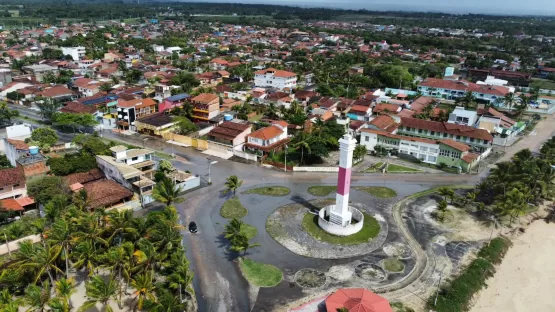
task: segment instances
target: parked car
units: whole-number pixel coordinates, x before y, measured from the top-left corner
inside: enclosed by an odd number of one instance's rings
[[[190,222],[188,227],[190,232],[193,233],[197,233],[198,229],[196,223],[194,222]]]

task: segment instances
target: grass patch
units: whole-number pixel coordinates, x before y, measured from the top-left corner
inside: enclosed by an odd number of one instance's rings
[[[334,192],[338,189],[337,188],[336,186],[311,186],[308,188],[308,192],[313,195],[318,196],[326,196],[333,192]]]
[[[438,312],[450,312],[467,311],[471,308],[472,300],[475,294],[487,286],[486,280],[496,272],[492,263],[500,263],[511,243],[508,239],[500,237],[492,240],[490,244],[483,247],[478,254],[478,258],[472,261],[469,266],[464,269],[460,275],[451,280],[448,284],[443,286],[438,295],[436,305],[434,305],[435,297],[435,293],[428,298],[427,308]]]
[[[246,194],[255,194],[269,196],[285,196],[289,194],[290,193],[290,189],[286,187],[280,186],[271,186],[269,187],[262,187],[248,190],[243,193]]]
[[[387,168],[387,172],[391,173],[400,172],[421,172],[421,170],[416,169],[399,165],[395,164],[389,164]]]
[[[390,272],[402,272],[404,269],[404,265],[399,259],[395,258],[390,258],[383,260],[383,263],[384,269]]]
[[[541,89],[546,89],[555,90],[555,82],[545,79],[536,78],[532,78],[530,85],[531,88],[535,88],[538,87]]]
[[[373,196],[380,198],[392,198],[396,196],[398,196],[397,195],[396,191],[390,188],[377,186],[369,186],[365,187],[355,187],[356,190],[360,191],[365,192]]]
[[[247,258],[243,258],[239,260],[239,265],[243,274],[248,281],[254,285],[261,287],[273,287],[279,284],[283,278],[283,274],[281,270],[273,265],[265,264],[253,261]]]
[[[156,151],[155,150],[154,155],[157,157],[161,159],[170,160],[174,158],[169,154],[162,152]]]
[[[257,231],[256,227],[252,226],[248,224],[243,224],[241,228],[241,231],[246,234],[246,235],[249,239],[253,238],[257,235]]]
[[[352,245],[366,243],[373,238],[377,236],[380,230],[380,226],[376,219],[365,213],[363,213],[364,217],[364,224],[362,229],[357,233],[347,236],[338,236],[327,233],[318,225],[318,216],[307,212],[303,218],[302,227],[306,232],[318,240],[332,244],[345,245]]]
[[[237,197],[233,197],[225,202],[221,208],[220,210],[220,214],[222,217],[231,219],[232,218],[236,218],[240,219],[248,214],[248,210],[244,207],[243,206],[240,201]]]

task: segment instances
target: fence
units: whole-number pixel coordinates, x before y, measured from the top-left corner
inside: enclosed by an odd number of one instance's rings
[[[180,135],[173,133],[164,133],[162,136],[165,140],[172,141],[176,143],[188,146],[191,146],[199,149],[204,150],[208,149],[208,142],[205,140],[197,139],[186,136]]]
[[[249,160],[254,161],[256,162],[258,158],[257,155],[252,154],[241,151],[235,150],[233,152],[234,156],[236,156],[245,159]]]
[[[338,172],[340,168],[336,167],[293,167],[293,171],[296,172]]]

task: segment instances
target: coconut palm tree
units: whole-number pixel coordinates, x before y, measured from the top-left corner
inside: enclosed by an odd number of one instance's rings
[[[56,220],[53,224],[51,228],[48,232],[48,240],[51,244],[58,245],[62,248],[62,259],[65,260],[65,265],[66,279],[69,274],[69,251],[72,245],[72,241],[73,239],[71,233],[70,224],[65,219],[61,218]]]
[[[476,100],[476,98],[471,91],[468,91],[461,97],[457,99],[459,103],[464,104],[462,105],[466,108],[465,109],[471,106]]]
[[[56,281],[55,288],[56,295],[61,299],[67,304],[67,307],[71,308],[71,303],[70,296],[76,292],[75,285],[75,280],[72,278],[67,279],[65,278],[61,278],[60,280]],[[52,305],[51,303],[50,306]]]
[[[91,202],[87,192],[84,188],[74,194],[72,200],[73,203],[79,210],[84,211],[89,207]]]
[[[452,188],[446,187],[440,187],[437,192],[440,196],[443,196],[443,198],[446,202],[447,198],[451,198],[451,202],[454,195],[454,191]]]
[[[157,290],[157,300],[155,301],[150,300],[146,299],[144,305],[146,310],[152,312],[180,312],[185,311],[185,305],[181,302],[180,298],[176,296],[168,290],[162,288]]]
[[[49,310],[49,312],[70,312],[71,308],[67,301],[64,298],[56,297],[50,300],[48,304]]]
[[[243,181],[244,180],[239,179],[236,175],[231,175],[233,176],[228,177],[225,183],[225,188],[226,186],[225,192],[233,192],[233,196],[236,196],[236,190],[242,185]]]
[[[439,216],[440,221],[444,221],[447,210],[447,201],[445,200],[441,200],[437,205],[437,209],[440,215]]]
[[[39,312],[43,312],[48,304],[51,298],[51,286],[49,282],[45,281],[42,286],[30,285],[25,289],[24,302],[31,307],[27,311]]]
[[[234,218],[229,222],[229,223],[225,225],[224,237],[230,241],[233,245],[233,242],[237,240],[240,235],[243,234],[242,230],[244,223],[240,219]]]
[[[232,243],[230,249],[237,252],[243,252],[243,255],[246,255],[248,250],[249,249],[260,246],[260,244],[252,244],[248,241],[250,240],[245,233],[241,232],[235,239]]]
[[[135,290],[135,296],[134,300],[137,300],[137,303],[134,310],[142,310],[145,300],[155,301],[156,299],[154,291],[156,290],[156,286],[154,284],[152,271],[147,271],[134,277],[131,281],[131,285]]]
[[[176,248],[180,247],[182,238],[180,231],[183,227],[179,224],[168,220],[161,220],[155,224],[153,228],[149,233],[155,243],[154,244],[159,251],[163,251],[163,253],[170,253]]]
[[[297,137],[296,142],[293,147],[298,150],[299,149],[301,149],[301,162],[299,163],[303,164],[304,162],[304,154],[305,150],[309,153],[311,153],[310,140],[310,136],[307,134],[303,132]]]
[[[185,200],[179,196],[183,191],[182,187],[176,185],[174,181],[168,178],[164,178],[154,187],[153,194],[154,199],[168,206],[172,205],[172,203],[179,203]]]
[[[77,229],[73,234],[73,238],[74,244],[82,243],[86,241],[91,243],[95,250],[97,250],[103,246],[105,247],[109,245],[109,241],[104,238],[104,233],[108,230],[99,224],[96,216],[91,214],[85,214],[84,216],[77,218],[76,223],[78,224]]]
[[[116,295],[117,287],[117,282],[111,277],[105,279],[98,275],[94,275],[90,280],[85,286],[86,290],[86,293],[88,300],[77,310],[81,312],[87,311],[90,308],[94,307],[97,303],[101,303],[104,307],[107,312],[113,312],[113,309],[110,305],[110,300],[115,299]]]
[[[137,235],[137,230],[133,226],[133,210],[113,210],[108,213],[108,227],[110,232],[112,233],[109,240],[112,241],[116,238],[118,239],[117,243],[119,243],[123,238],[127,237],[131,238]]]
[[[513,92],[508,92],[504,97],[504,104],[508,106],[509,110],[512,110],[513,105],[517,102],[517,98]]]
[[[91,241],[86,240],[81,242],[76,245],[71,255],[72,255],[75,260],[74,267],[77,269],[85,268],[85,272],[88,278],[94,274],[94,270],[96,266],[98,256],[94,247]]]
[[[35,275],[34,283],[37,283],[44,274],[47,274],[50,280],[51,285],[55,283],[54,274],[59,273],[63,274],[62,270],[55,265],[63,249],[59,245],[55,246],[50,246],[50,244],[45,244],[45,246],[38,244],[34,244],[29,240],[25,240],[18,243],[19,249],[15,254],[15,261],[10,265],[14,267],[18,270],[25,272],[31,272]]]
[[[105,266],[111,270],[112,276],[117,277],[118,285],[118,304],[121,308],[123,277],[127,282],[128,285],[130,281],[131,271],[131,263],[133,256],[134,245],[130,242],[125,242],[118,246],[110,248],[104,255],[104,259],[107,263]]]
[[[173,252],[170,258],[170,263],[169,267],[171,271],[170,275],[168,275],[167,280],[171,289],[182,291],[183,290],[191,295],[195,292],[192,287],[192,282],[194,274],[190,269],[189,260],[185,256],[184,252]]]
[[[483,225],[487,227],[491,227],[490,237],[488,241],[488,247],[493,237],[493,231],[496,229],[501,227],[501,223],[500,222],[499,217],[494,214],[490,214],[487,218],[482,221]]]
[[[151,270],[158,267],[162,259],[165,259],[166,255],[159,252],[155,247],[153,243],[148,240],[144,239],[140,239],[137,244],[138,249],[133,254],[137,264],[132,270],[134,272]]]

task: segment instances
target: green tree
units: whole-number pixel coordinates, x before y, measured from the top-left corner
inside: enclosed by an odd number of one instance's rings
[[[446,200],[441,200],[437,205],[437,210],[439,214],[438,216],[440,221],[444,222],[446,214],[448,210],[447,207],[448,205]]]
[[[106,279],[98,275],[94,275],[86,285],[86,293],[88,300],[84,302],[78,311],[84,312],[93,307],[98,303],[102,304],[107,312],[113,312],[113,308],[110,306],[109,301],[116,298],[117,285],[116,281],[110,277]]]
[[[11,264],[20,272],[29,272],[34,275],[34,283],[37,283],[44,274],[48,275],[51,284],[55,284],[54,274],[59,273],[64,273],[61,269],[57,267],[56,263],[62,249],[58,246],[50,247],[48,243],[43,246],[39,244],[34,244],[29,240],[25,240],[19,243],[19,249],[15,255],[15,261]]]
[[[48,232],[48,239],[51,244],[58,245],[62,250],[61,257],[65,262],[66,278],[68,278],[69,272],[69,251],[72,246],[72,230],[69,223],[65,219],[61,218],[56,220],[53,224],[51,228]]]
[[[145,310],[153,312],[180,312],[185,311],[185,304],[181,303],[180,298],[176,296],[168,290],[162,288],[157,290],[157,300],[155,301],[146,299],[145,304]]]
[[[452,188],[448,187],[440,187],[437,192],[440,196],[442,196],[445,201],[449,198],[451,199],[451,203],[452,202],[454,195],[454,191]]]
[[[46,145],[51,146],[55,144],[58,140],[58,136],[56,132],[53,130],[49,128],[37,128],[32,132],[31,136],[31,140],[37,142],[38,142],[42,145]]]
[[[143,307],[145,300],[155,301],[156,299],[154,291],[156,290],[156,286],[154,285],[153,276],[153,272],[149,271],[138,275],[131,280],[131,285],[135,290],[135,296],[134,300],[137,300],[136,309],[143,310]]]
[[[12,110],[8,109],[7,103],[3,101],[0,101],[0,125],[10,125],[12,121],[11,122],[12,118],[19,116],[19,112],[16,110]]]
[[[54,114],[62,107],[62,103],[60,101],[50,98],[44,98],[42,101],[38,101],[36,104],[39,109],[40,114],[43,119],[51,120]]]
[[[117,277],[118,285],[118,304],[121,305],[123,289],[122,288],[124,277],[129,285],[131,275],[131,271],[134,247],[131,242],[126,242],[118,246],[113,247],[108,250],[104,256],[104,258],[107,262],[106,266],[111,270],[112,276]]]
[[[186,135],[187,134],[194,131],[198,130],[198,126],[192,122],[186,117],[178,116],[180,117],[175,117],[175,121],[177,122],[177,130],[178,134]]]
[[[367,153],[367,151],[366,146],[360,144],[356,146],[354,151],[353,154],[354,159],[359,161],[364,159],[364,157]]]
[[[513,105],[517,102],[517,98],[513,92],[508,92],[504,97],[504,101],[505,105],[510,109],[508,110],[512,110]]]
[[[236,194],[236,190],[242,185],[243,181],[244,180],[239,179],[236,175],[232,175],[226,179],[225,186],[225,192],[232,192],[234,197]]]
[[[75,259],[74,266],[77,270],[78,269],[84,268],[86,276],[90,277],[94,274],[94,270],[96,266],[97,254],[92,242],[89,240],[84,240],[75,245],[72,255]]]
[[[61,278],[60,280],[56,281],[55,288],[56,295],[63,299],[67,304],[68,307],[71,307],[71,296],[76,292],[75,285],[75,280],[72,278],[67,279],[65,278]]]
[[[166,206],[170,206],[174,203],[181,203],[184,199],[180,195],[183,191],[182,187],[176,185],[174,181],[168,178],[165,178],[159,183],[154,187],[153,194],[153,198],[158,201],[165,204]]]
[[[24,302],[31,307],[28,311],[43,312],[48,305],[51,298],[51,288],[50,284],[47,280],[41,287],[34,285],[29,285],[25,290]]]
[[[47,176],[40,177],[36,177],[29,180],[27,184],[27,191],[29,196],[33,197],[36,202],[41,204],[45,204],[49,202],[55,195],[62,195],[69,194],[69,191],[64,181],[61,177]]]
[[[304,155],[305,149],[309,154],[313,151],[311,151],[310,139],[310,135],[305,132],[301,132],[295,139],[294,147],[298,150],[299,148],[301,151],[301,160],[300,165],[304,164]]]

